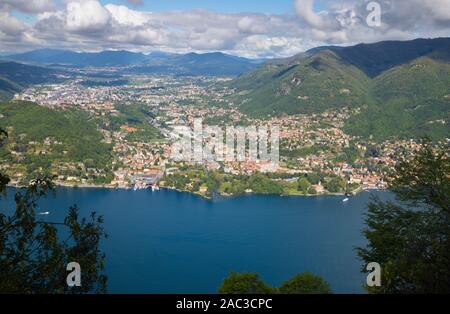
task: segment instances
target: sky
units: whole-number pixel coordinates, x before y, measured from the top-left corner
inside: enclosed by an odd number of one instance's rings
[[[148,0],[146,1],[128,1],[130,8],[138,9],[142,11],[165,12],[163,11],[189,10],[201,8],[216,12],[229,13],[253,12],[279,14],[292,12],[294,5],[292,0],[211,0],[168,0],[162,1]],[[115,1],[102,0],[101,3],[106,4],[110,3],[119,5],[127,2],[122,0],[113,0]],[[140,3],[140,5],[133,5],[133,3]]]
[[[216,51],[252,58],[288,57],[315,47],[325,45],[348,45],[386,40],[407,40],[418,38],[450,37],[450,0],[233,0],[4,0],[0,0],[0,53],[22,52],[42,48],[54,48],[81,51],[124,50],[147,53],[154,51],[164,51],[181,53],[192,52],[202,53]]]

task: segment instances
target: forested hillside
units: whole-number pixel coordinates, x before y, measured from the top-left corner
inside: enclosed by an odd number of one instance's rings
[[[9,137],[8,143],[0,153],[0,159],[17,162],[27,167],[33,167],[26,172],[30,174],[35,170],[48,171],[59,162],[81,162],[93,168],[100,169],[110,168],[112,145],[104,142],[101,132],[97,130],[96,124],[90,120],[86,113],[78,110],[66,110],[62,111],[49,109],[30,102],[23,102],[14,101],[0,104],[0,127],[8,131]]]
[[[14,62],[0,62],[0,100],[9,100],[14,94],[31,85],[55,82],[60,81],[65,77],[66,73],[57,70],[41,67],[22,64]]]
[[[426,134],[436,138],[448,137],[450,133],[450,39],[446,38],[428,40],[422,39],[404,42],[387,42],[349,47],[319,47],[291,58],[271,61],[263,65],[255,71],[235,79],[228,85],[237,91],[232,99],[244,113],[261,118],[286,114],[315,113],[347,106],[361,108],[361,113],[347,121],[346,130],[352,134],[383,139],[393,136],[408,137],[418,137]]]

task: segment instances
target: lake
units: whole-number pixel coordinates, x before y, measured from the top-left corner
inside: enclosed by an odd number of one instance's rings
[[[364,245],[365,240],[361,233],[364,226],[364,216],[371,193],[385,200],[390,194],[382,191],[364,192],[350,198],[349,202],[342,202],[342,196],[294,197],[262,196],[251,195],[210,201],[187,193],[165,190],[153,192],[149,190],[134,191],[128,190],[57,188],[56,196],[41,201],[40,210],[51,212],[45,219],[61,222],[69,206],[77,203],[83,216],[94,210],[105,217],[104,225],[109,237],[101,243],[106,256],[106,272],[108,276],[108,291],[112,293],[216,293],[223,279],[232,271],[242,272],[246,271],[259,273],[262,279],[272,285],[278,285],[300,272],[308,271],[321,276],[330,283],[333,293],[364,293],[362,286],[365,281],[365,275],[361,273],[362,263],[357,257],[354,247]],[[0,201],[2,211],[11,213],[14,189],[9,188],[9,199]]]

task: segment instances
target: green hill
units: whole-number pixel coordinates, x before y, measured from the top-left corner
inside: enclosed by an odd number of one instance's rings
[[[12,62],[0,62],[0,100],[8,100],[16,93],[31,85],[48,83],[60,81],[65,74],[64,72],[37,66],[33,66]]]
[[[422,57],[407,64],[396,67],[375,78],[371,92],[371,96],[374,101],[374,105],[368,106],[357,116],[347,122],[346,129],[349,133],[366,137],[370,136],[380,140],[395,135],[401,137],[418,137],[428,135],[437,138],[450,137],[450,63],[440,62],[428,57]]]
[[[36,158],[48,161],[83,162],[88,160],[98,168],[104,168],[111,160],[111,145],[102,142],[103,137],[93,121],[90,121],[86,113],[78,110],[54,110],[40,106],[34,103],[12,101],[14,102],[0,103],[0,128],[7,129],[10,134],[10,142],[21,151],[28,151],[30,142],[43,143],[47,137],[61,143],[53,146],[48,149],[45,155],[33,157],[30,156],[23,162],[31,164],[36,162]]]
[[[349,47],[320,47],[290,58],[268,62],[255,71],[235,79],[228,85],[237,91],[232,99],[244,113],[261,118],[286,114],[315,113],[346,106],[363,108],[361,113],[347,121],[346,130],[352,134],[366,137],[373,136],[378,139],[383,139],[393,136],[419,136],[425,134],[440,138],[449,137],[450,87],[450,38],[440,38],[431,40],[422,39],[405,42],[387,42]]]
[[[345,63],[332,51],[322,51],[310,56],[306,56],[285,64],[267,64],[257,73],[263,76],[257,77],[253,86],[246,80],[254,80],[255,74],[242,77],[233,83],[232,87],[244,86],[248,90],[241,93],[238,97],[242,102],[241,110],[246,113],[262,117],[282,113],[290,114],[315,112],[342,106],[357,105],[363,99],[369,88],[370,80],[361,70]]]
[[[418,58],[425,56],[449,56],[450,48],[450,38],[438,38],[434,39],[419,39],[408,41],[387,41],[370,44],[363,44],[347,47],[324,47],[335,52],[341,59],[355,66],[365,72],[369,77],[373,78],[390,69],[396,66],[408,63]],[[320,50],[325,48],[317,48]]]
[[[10,99],[14,94],[19,92],[24,88],[20,85],[16,83],[9,80],[10,79],[0,77],[0,101]]]

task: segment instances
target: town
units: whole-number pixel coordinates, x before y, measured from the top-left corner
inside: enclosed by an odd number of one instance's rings
[[[257,119],[239,111],[239,106],[229,99],[235,90],[226,86],[229,78],[155,76],[132,76],[118,82],[103,82],[93,81],[81,75],[60,83],[34,86],[15,96],[15,100],[35,102],[41,106],[57,110],[78,109],[84,111],[95,121],[105,143],[111,145],[112,161],[101,170],[83,162],[52,162],[51,171],[59,185],[80,186],[100,186],[112,188],[137,189],[147,188],[158,189],[162,187],[188,191],[204,196],[211,196],[218,192],[223,195],[231,195],[243,193],[271,193],[289,195],[348,194],[370,189],[382,189],[388,187],[382,176],[392,167],[403,152],[417,149],[420,145],[412,140],[391,140],[379,143],[345,134],[344,122],[359,113],[359,108],[346,108],[338,110],[330,110],[320,114],[304,114]],[[233,126],[280,126],[280,162],[276,166],[268,162],[251,160],[239,161],[203,161],[189,162],[170,159],[176,136],[174,132],[175,126],[193,127],[194,119],[202,118],[204,125]],[[13,163],[2,163],[2,167],[11,177],[16,185],[23,183],[24,170],[20,171],[20,164],[27,154],[45,154],[54,147],[62,144],[57,139],[47,138],[42,143],[28,142],[29,149],[11,150],[15,158]]]

